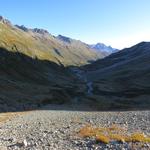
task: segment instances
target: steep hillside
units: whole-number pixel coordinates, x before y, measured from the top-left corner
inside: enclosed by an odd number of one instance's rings
[[[16,52],[10,52],[4,48],[0,48],[0,92],[0,112],[7,111],[17,111],[21,110],[28,109],[51,103],[61,104],[64,103],[70,103],[73,98],[81,94],[83,89],[78,81],[65,67],[58,65],[53,62],[48,61],[44,60],[33,59],[23,54]]]
[[[29,29],[24,26],[12,25],[10,21],[7,20],[0,16],[0,81],[0,111],[10,111],[27,109],[50,103],[70,103],[79,96],[83,94],[85,86],[79,81],[77,79],[65,66],[73,65],[78,66],[88,63],[104,56],[99,53],[96,53],[85,44],[80,41],[71,39],[69,38],[70,42],[64,40],[59,37],[67,38],[62,36],[55,37],[48,33],[48,31],[41,29]]]
[[[86,70],[87,77],[93,84],[93,91],[96,101],[100,103],[98,104],[102,106],[102,102],[106,106],[114,108],[114,107],[119,108],[137,108],[137,107],[141,108],[141,109],[146,107],[150,109],[150,42],[142,42],[130,48],[128,48],[113,54],[101,60],[97,61],[90,65],[85,66],[83,70]]]
[[[36,29],[38,28],[33,29],[29,29],[23,26],[20,26],[16,25],[16,26],[12,25],[10,21],[7,20],[2,17],[0,17],[0,46],[5,48],[10,51],[19,52],[33,58],[37,58],[41,60],[49,60],[57,63],[58,64],[62,64],[66,66],[71,65],[81,65],[86,64],[99,58],[103,58],[105,56],[103,53],[97,52],[94,51],[90,48],[84,43],[80,41],[71,39],[70,42],[64,41],[63,42],[61,38],[52,36],[48,31],[41,29]]]

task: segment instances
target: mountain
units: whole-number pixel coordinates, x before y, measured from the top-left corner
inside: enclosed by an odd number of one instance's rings
[[[142,109],[146,108],[150,109],[150,74],[150,42],[142,42],[130,48],[124,49],[105,58],[97,61],[92,64],[84,66],[83,69],[86,71],[87,79],[93,83],[93,92],[94,94],[93,99],[98,103],[99,107],[120,108],[125,108],[123,109],[132,108],[138,108]]]
[[[111,109],[150,109],[150,65],[150,42],[142,42],[130,48],[124,49],[105,57],[107,53],[100,51],[97,52],[94,48],[90,48],[88,44],[82,42],[71,38],[60,35],[56,36],[51,35],[47,30],[35,28],[31,29],[24,26],[13,25],[10,21],[0,16],[0,92],[0,111],[16,111],[36,108],[50,103],[61,104],[78,105],[86,107],[87,105],[94,109],[106,110]]]
[[[57,64],[53,62],[45,60],[38,60],[40,59],[30,57],[19,52],[11,52],[4,48],[0,47],[0,92],[0,112],[9,111],[19,111],[33,109],[46,104],[52,103],[56,104],[71,103],[71,100],[75,97],[82,94],[83,87],[74,76],[70,73],[68,69],[63,66]]]
[[[66,66],[80,66],[104,57],[103,53],[97,53],[88,47],[88,45],[80,41],[69,38],[70,42],[63,40],[68,38],[60,35],[56,37],[50,34],[47,30],[35,28],[31,29],[24,26],[14,25],[8,20],[0,16],[0,82],[0,111],[16,111],[20,110],[27,109],[49,103],[71,103],[71,100],[75,98],[75,97],[84,93],[84,86],[70,71]]]
[[[71,39],[70,42],[66,40],[71,38],[69,38],[62,36],[58,36],[56,37],[50,34],[47,30],[35,28],[34,29],[30,29],[22,25],[22,26],[17,25],[13,26],[11,22],[6,19],[2,17],[0,17],[0,46],[10,51],[16,52],[16,51],[26,55],[33,58],[37,58],[41,60],[48,60],[65,66],[74,65],[78,66],[86,64],[90,62],[106,56],[103,53],[95,52],[84,43],[78,40]]]
[[[98,52],[105,52],[108,56],[110,54],[118,51],[118,49],[114,48],[113,48],[110,46],[106,46],[106,45],[102,43],[99,43],[90,45],[89,44],[90,48],[91,48],[97,51]]]

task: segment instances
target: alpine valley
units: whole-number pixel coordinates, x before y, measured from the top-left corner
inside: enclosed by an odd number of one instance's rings
[[[119,50],[105,45],[101,43],[91,45],[84,43],[84,42],[60,35],[56,36],[51,35],[47,30],[35,28],[31,29],[24,26],[14,25],[8,20],[1,16],[0,19],[0,111],[16,111],[36,108],[48,104],[61,104],[82,106],[83,109],[90,106],[93,110],[124,109],[150,109],[150,64],[150,42],[142,42],[130,48]]]

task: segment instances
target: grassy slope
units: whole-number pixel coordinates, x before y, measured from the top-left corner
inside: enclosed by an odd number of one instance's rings
[[[44,35],[37,33],[29,31],[30,32],[25,32],[17,27],[8,25],[1,22],[0,23],[0,46],[1,46],[11,51],[16,51],[16,50],[31,57],[36,57],[41,60],[49,60],[57,63],[61,63],[66,66],[71,65],[82,65],[87,63],[91,60],[95,60],[101,57],[103,57],[103,55],[99,55],[95,52],[87,47],[86,44],[76,40],[72,40],[72,42],[70,43],[63,42],[49,34],[44,34]]]

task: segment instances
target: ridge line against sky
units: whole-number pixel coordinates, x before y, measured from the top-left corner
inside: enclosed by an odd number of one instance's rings
[[[122,48],[131,46],[142,41],[150,41],[150,0],[125,0],[127,1],[119,0],[57,0],[21,0],[1,0],[0,10],[0,14],[11,21],[13,24],[24,25],[30,28],[42,28],[48,30],[51,34],[56,35],[60,34],[66,36],[76,39],[80,40],[86,43],[91,44],[99,42],[104,43],[107,45],[111,45],[112,47],[122,49]]]

